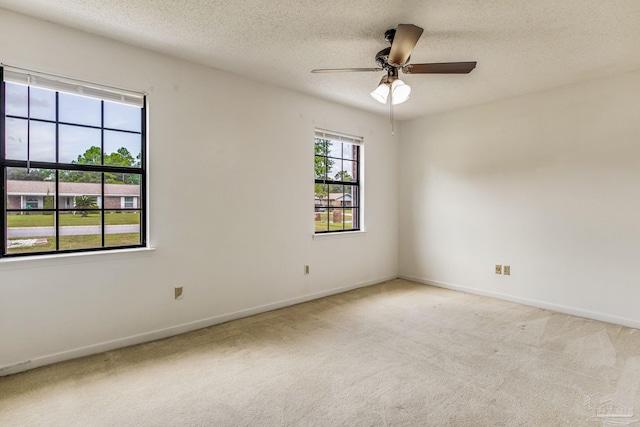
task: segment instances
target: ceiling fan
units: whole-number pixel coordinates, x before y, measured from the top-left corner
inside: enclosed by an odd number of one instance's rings
[[[476,62],[459,62],[435,63],[409,64],[410,56],[423,31],[420,27],[410,24],[401,24],[395,29],[390,29],[385,32],[385,39],[392,45],[377,53],[375,58],[378,68],[350,68],[328,69],[315,69],[310,72],[315,73],[352,72],[371,72],[386,71],[386,75],[381,80],[377,88],[370,95],[377,101],[385,105],[389,99],[391,105],[396,105],[408,100],[411,91],[411,87],[398,78],[399,70],[406,74],[469,74],[476,66]]]

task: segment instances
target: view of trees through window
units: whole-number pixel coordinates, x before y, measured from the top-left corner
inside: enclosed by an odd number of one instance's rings
[[[2,219],[4,243],[1,255],[29,254],[139,246],[144,245],[144,128],[144,99],[141,95],[139,105],[102,98],[7,81],[6,76],[2,88],[5,100],[4,113],[5,132],[0,160],[5,179],[4,212]]]
[[[314,142],[315,202],[314,217],[316,233],[322,233],[359,230],[360,212],[360,196],[359,192],[360,184],[360,145],[350,138],[346,141],[317,134]]]

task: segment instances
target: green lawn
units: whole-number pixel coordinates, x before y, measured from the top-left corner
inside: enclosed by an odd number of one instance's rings
[[[60,250],[91,248],[98,248],[102,246],[101,235],[78,235],[76,236],[60,236]],[[139,233],[124,233],[120,234],[109,234],[105,235],[105,246],[119,246],[140,244],[140,237]],[[34,237],[28,239],[43,239],[48,240],[46,244],[37,245],[29,247],[25,247],[9,249],[8,253],[42,252],[55,251],[55,237]],[[9,239],[12,240],[23,240],[21,239]]]
[[[315,231],[327,231],[327,221],[329,214],[325,212],[323,213],[319,213],[320,217],[320,221],[315,221]],[[343,218],[344,221],[348,221],[344,225],[345,229],[350,230],[352,227],[351,219],[352,220],[351,210],[345,210],[345,214]],[[343,230],[343,222],[334,223],[330,217],[329,220],[329,231]],[[315,218],[318,213],[314,214]]]
[[[326,222],[327,220],[328,215],[332,215],[325,212],[326,213],[320,213],[320,221],[322,222]],[[344,220],[347,221],[351,221],[352,219],[352,215],[349,213],[345,213],[343,217]],[[316,213],[315,212],[314,217],[318,214],[318,213]],[[331,220],[332,222],[332,217]]]
[[[327,231],[327,224],[326,222],[316,221],[315,224],[315,231]],[[329,231],[342,230],[343,230],[343,224],[341,223],[336,223],[330,222],[329,225]],[[351,225],[349,224],[345,224],[346,228],[345,229],[349,230],[351,229]]]
[[[7,227],[50,227],[54,225],[54,215],[31,214],[29,215],[7,215]],[[60,226],[80,226],[101,225],[101,215],[97,213],[83,217],[79,214],[59,214]],[[113,225],[140,224],[140,214],[137,212],[133,213],[105,213],[106,225]]]

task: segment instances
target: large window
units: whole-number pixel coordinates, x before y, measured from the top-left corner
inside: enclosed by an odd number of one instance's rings
[[[357,137],[342,135],[332,132],[316,130],[315,135],[315,206],[314,211],[315,233],[323,233],[353,231],[360,230],[361,218],[361,163],[362,139]]]
[[[143,94],[3,66],[0,70],[2,75],[1,98],[0,166],[2,171],[3,210],[0,231],[2,242],[0,257],[137,247],[146,246],[145,225],[146,164],[145,145],[145,99]]]

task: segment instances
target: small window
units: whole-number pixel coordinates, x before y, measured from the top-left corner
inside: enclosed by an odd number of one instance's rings
[[[344,135],[326,131],[316,130],[314,142],[315,195],[314,200],[314,211],[315,233],[328,233],[333,232],[356,231],[361,229],[361,172],[362,138]]]
[[[38,198],[36,197],[26,197],[25,208],[26,209],[28,210],[33,209],[38,209]]]
[[[3,173],[4,209],[0,226],[1,247],[0,257],[137,247],[146,246],[144,200],[146,174],[145,137],[146,121],[144,94],[8,67],[0,67],[1,84],[0,99],[5,100],[0,107],[4,131],[0,137],[0,167]]]

